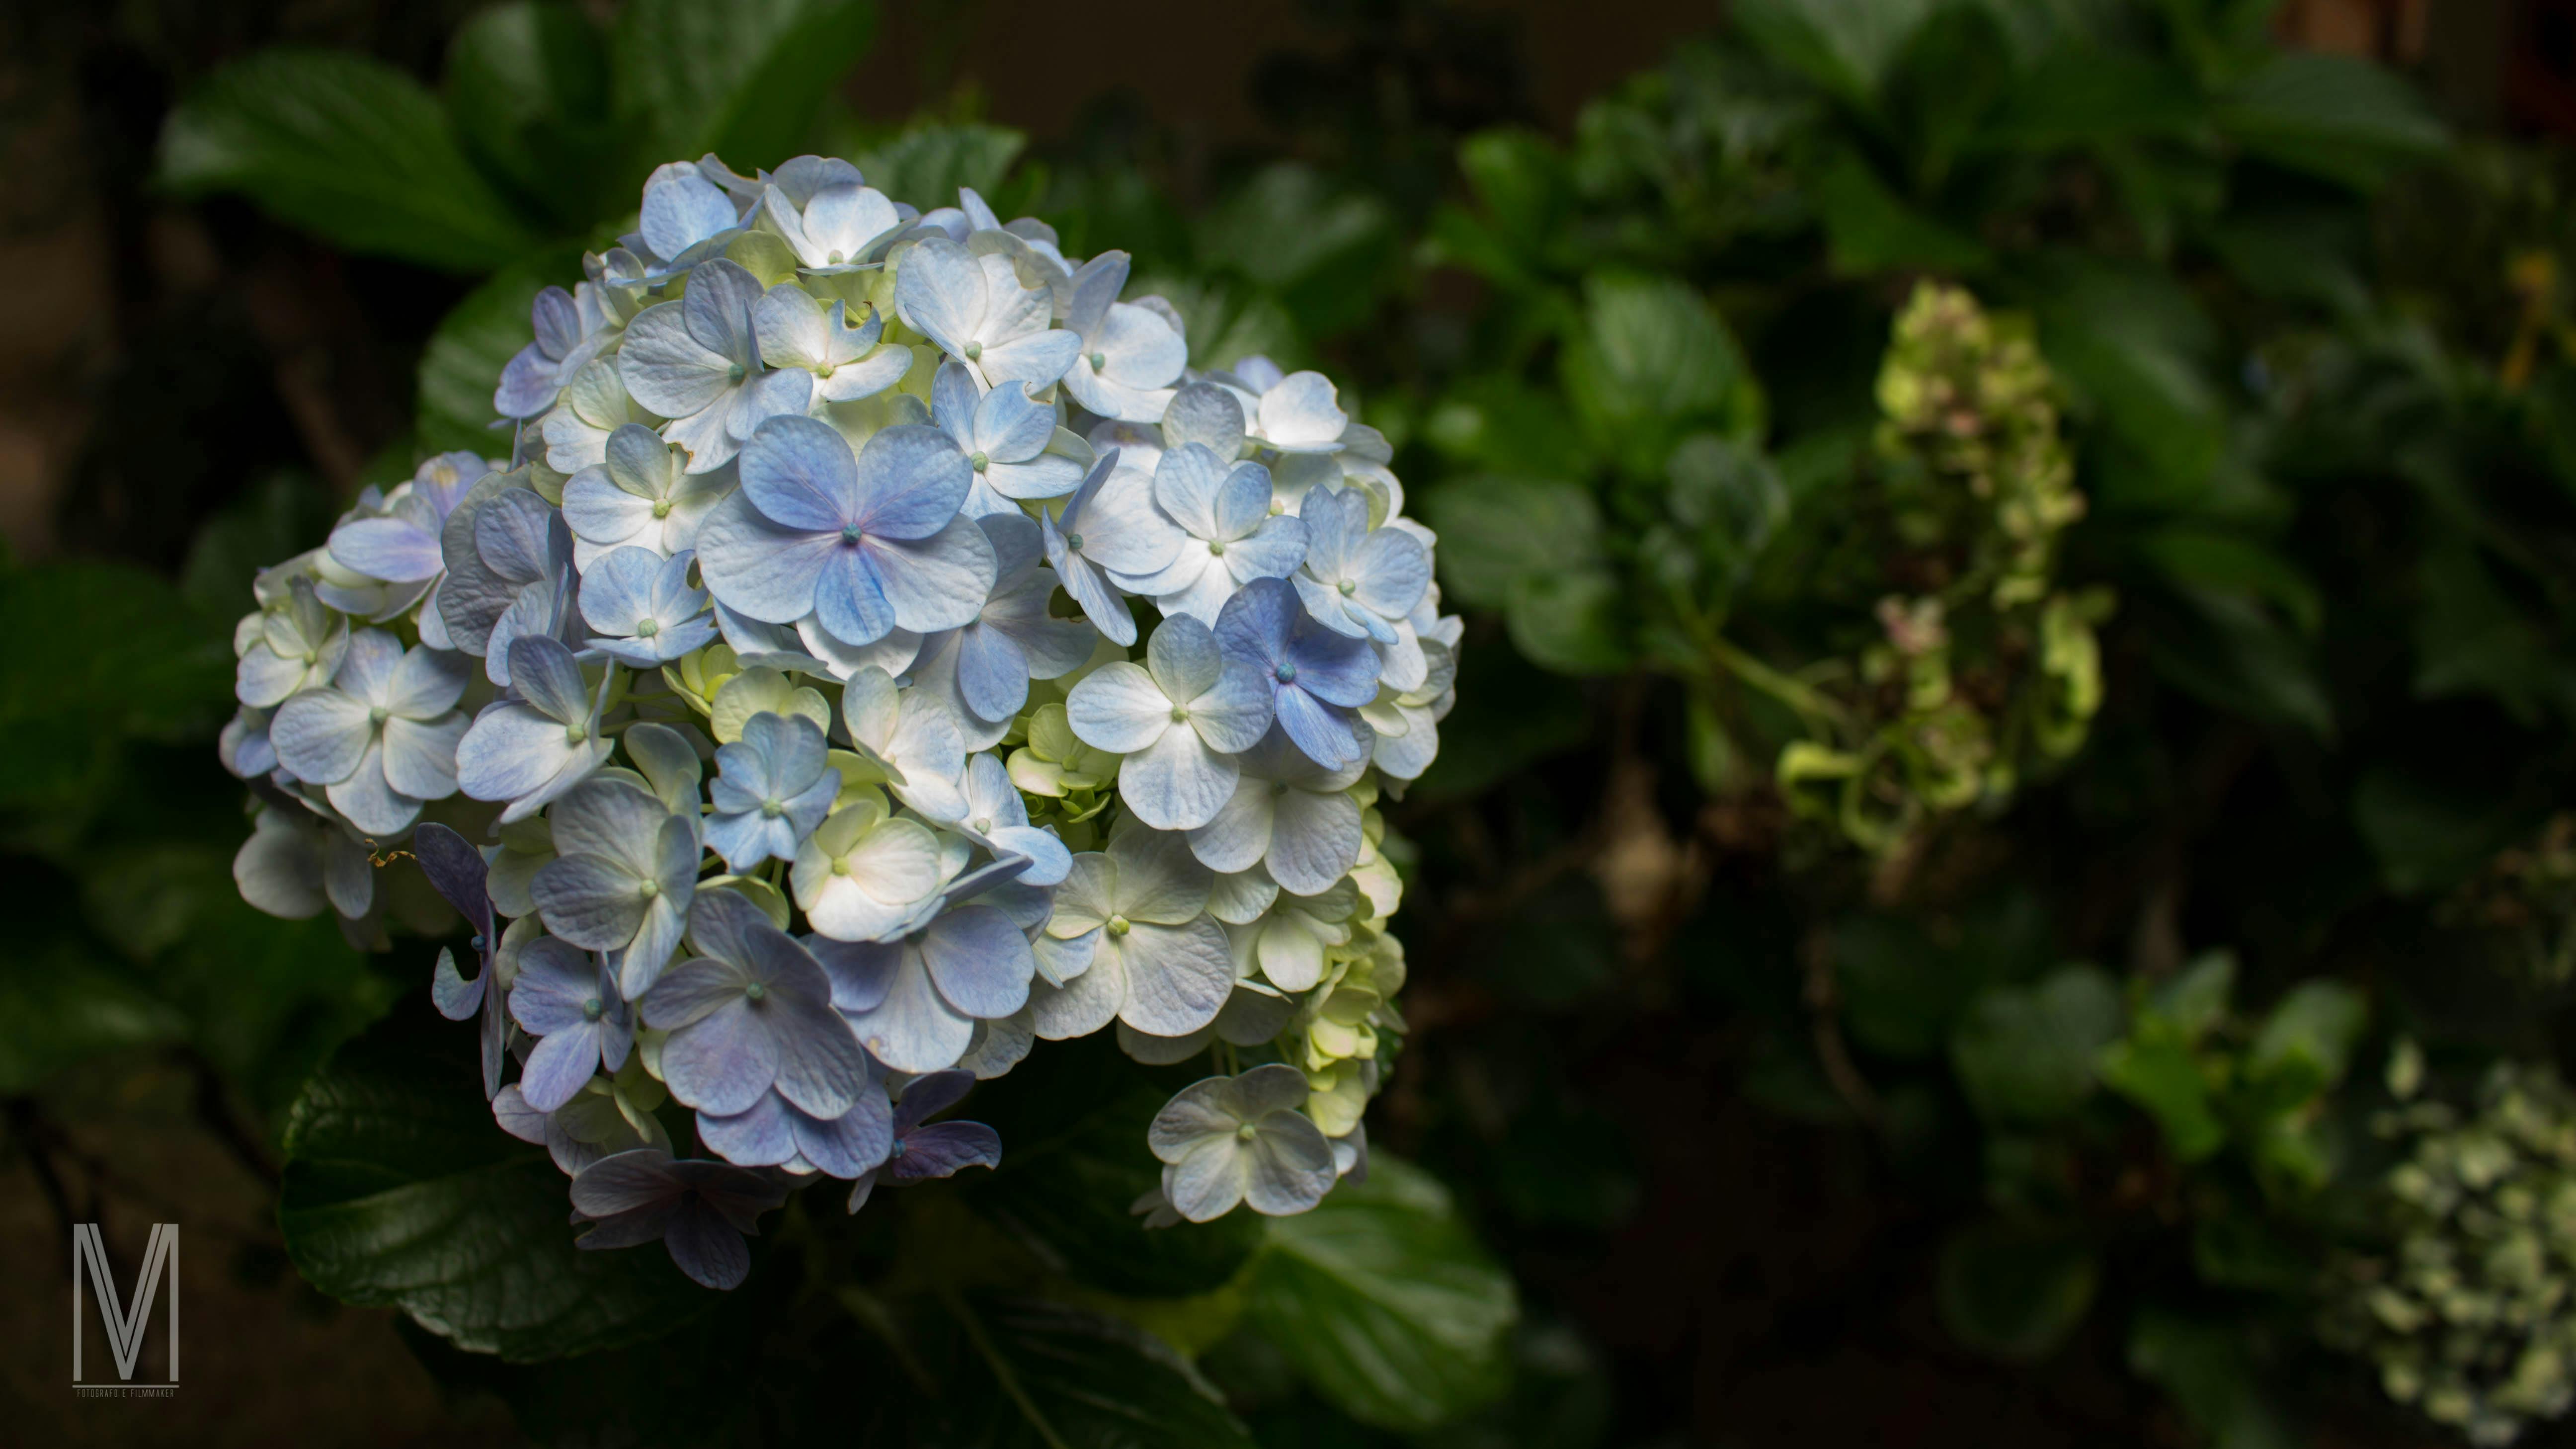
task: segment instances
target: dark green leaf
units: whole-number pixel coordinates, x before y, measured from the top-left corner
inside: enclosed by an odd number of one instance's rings
[[[0,566],[0,628],[13,643],[5,669],[0,669],[0,745],[17,761],[41,762],[0,779],[0,809],[27,811],[51,828],[72,823],[49,815],[72,809],[108,783],[125,740],[208,737],[230,711],[232,662],[224,634],[229,621],[198,614],[165,579],[125,565],[60,561],[27,569]]]
[[[2188,74],[2163,59],[2091,45],[2059,47],[2014,77],[1986,125],[1982,139],[1991,144],[2042,151],[2140,135],[2184,132],[2200,122],[2200,103]]]
[[[1058,1303],[989,1298],[952,1301],[987,1376],[965,1376],[962,1392],[940,1395],[957,1415],[953,1429],[925,1442],[952,1449],[1256,1449],[1244,1427],[1168,1346],[1115,1319]]]
[[[1258,286],[1280,296],[1303,327],[1319,333],[1357,324],[1373,310],[1400,261],[1394,217],[1384,201],[1364,192],[1341,190],[1312,167],[1282,162],[1256,173],[1201,221],[1196,240],[1198,255],[1208,265],[1237,272]]]
[[[1991,1218],[1961,1230],[1944,1245],[1937,1268],[1938,1301],[1945,1324],[1964,1344],[1996,1358],[2033,1361],[2049,1355],[2081,1322],[2095,1295],[2100,1270],[2093,1253],[2082,1241],[2062,1232]]]
[[[2537,725],[2547,710],[2576,715],[2576,672],[2554,648],[2543,626],[2505,593],[2479,554],[2465,539],[2442,539],[2427,551],[2418,570],[2422,604],[2415,616],[2415,691],[2423,698],[2479,693],[2493,697],[2523,725]]]
[[[1789,497],[1778,470],[1757,451],[1720,434],[1700,433],[1685,439],[1670,458],[1667,508],[1676,520],[1694,531],[1701,559],[1717,579],[1730,589],[1741,583],[1789,516]]]
[[[1873,108],[1886,71],[1924,20],[1938,8],[1941,0],[1740,0],[1730,9],[1734,22],[1777,62],[1800,73],[1845,102],[1865,110]]]
[[[480,456],[506,458],[511,450],[511,430],[489,426],[499,420],[492,401],[504,366],[532,337],[531,306],[537,294],[549,285],[567,287],[581,278],[577,253],[566,251],[540,254],[497,273],[456,304],[441,321],[422,354],[417,379],[417,439],[424,452],[464,449]]]
[[[852,158],[873,185],[893,198],[926,209],[957,205],[958,188],[970,187],[990,198],[1026,145],[1026,135],[1010,128],[981,123],[957,125],[933,124],[912,127],[882,144],[860,151]]]
[[[532,244],[530,228],[466,157],[437,99],[410,76],[374,60],[348,53],[274,49],[257,52],[216,72],[170,115],[162,133],[160,167],[163,180],[185,192],[238,191],[283,219],[343,247],[457,271],[478,271],[505,264]]]
[[[177,1039],[184,1034],[185,1022],[173,1011],[74,935],[59,935],[42,942],[21,939],[13,948],[16,959],[8,972],[0,972],[0,1097],[31,1093],[55,1073],[97,1054]]]
[[[2093,966],[2071,966],[2031,986],[1989,990],[1973,1002],[1951,1037],[1951,1057],[1962,1087],[1981,1115],[2002,1122],[2046,1122],[2073,1114],[2095,1086],[2098,1050],[2122,1033],[2123,1012],[2118,989],[2106,973]]]
[[[1012,1233],[1048,1267],[1088,1286],[1128,1297],[1179,1298],[1212,1292],[1237,1278],[1263,1241],[1257,1218],[1246,1211],[1212,1222],[1149,1230],[1131,1206],[1160,1183],[1160,1167],[1146,1146],[1147,1129],[1175,1085],[1149,1075],[1104,1042],[1052,1043],[1006,1077],[983,1086],[962,1111],[1003,1133],[1006,1165],[999,1171],[971,1176],[963,1184],[968,1204]]]
[[[2263,1393],[2258,1376],[2260,1359],[2244,1325],[2191,1318],[2152,1306],[2141,1310],[2131,1329],[2127,1356],[2132,1371],[2163,1388],[2216,1449],[2291,1449],[2308,1440],[2284,1425]]]
[[[693,0],[633,0],[620,11],[612,53],[617,112],[650,162],[718,154],[739,171],[776,166],[799,152],[827,94],[865,50],[874,30],[875,10],[868,0],[731,0],[716,6]]]
[[[1506,621],[1514,646],[1533,662],[1556,672],[1579,675],[1614,674],[1628,667],[1632,656],[1621,625],[1620,604],[1625,592],[1619,576],[1605,567],[1529,576],[1516,583],[1506,609]]]
[[[2353,794],[2353,820],[2379,862],[2381,876],[2389,889],[2403,895],[2421,895],[2446,890],[2466,879],[2532,824],[2533,804],[2480,779],[2454,782],[2380,766],[2366,773]]]
[[[2219,346],[2215,329],[2189,293],[2162,271],[2115,265],[2090,257],[2058,252],[2021,262],[2010,281],[2025,290],[2037,321],[2041,350],[2089,413],[2146,462],[2173,494],[2190,498],[2206,492],[2226,444],[2226,409],[2207,369]]]
[[[1846,151],[1824,170],[1816,182],[1816,201],[1826,229],[1835,269],[1848,275],[1867,276],[1892,271],[1974,272],[1989,266],[1991,259],[1981,243],[1919,212],[1894,192],[1860,156]]]
[[[1505,1340],[1519,1312],[1513,1284],[1458,1220],[1447,1191],[1429,1176],[1382,1153],[1374,1157],[1368,1184],[1344,1183],[1308,1214],[1269,1220],[1271,1246],[1258,1265],[1249,1312],[1254,1323],[1329,1400],[1364,1422],[1406,1429],[1430,1428],[1493,1397],[1504,1388]]]
[[[2156,1120],[2174,1157],[2182,1161],[2195,1161],[2212,1154],[2225,1142],[2225,1131],[2212,1106],[2209,1083],[2187,1039],[2173,1025],[2158,1017],[2139,1020],[2130,1038],[2112,1043],[2102,1054],[2098,1067],[2105,1086],[2139,1106]]]
[[[450,48],[444,87],[456,128],[471,155],[561,229],[581,229],[631,203],[633,181],[614,160],[621,139],[612,118],[606,37],[578,10],[559,0],[521,0],[482,11],[458,30]]]
[[[1562,354],[1562,381],[1580,421],[1598,449],[1622,459],[1641,477],[1656,474],[1668,458],[1673,424],[1716,415],[1726,409],[1745,372],[1733,339],[1707,300],[1676,278],[1627,274],[1598,274],[1584,279],[1581,326]]]
[[[462,1347],[527,1362],[580,1354],[652,1337],[705,1308],[717,1296],[684,1278],[659,1245],[589,1253],[577,1248],[569,1225],[568,1182],[544,1151],[502,1133],[481,1093],[473,1026],[437,1020],[419,999],[342,1049],[308,1082],[291,1110],[286,1131],[287,1165],[279,1214],[290,1257],[314,1286],[354,1304],[397,1307]]]
[[[1438,560],[1443,580],[1461,602],[1486,607],[1505,606],[1522,581],[1596,566],[1600,557],[1601,518],[1592,494],[1576,485],[1559,481],[1489,476],[1454,478],[1430,494],[1423,505],[1441,539]]]
[[[2313,51],[2282,51],[2223,97],[2214,114],[2219,125],[2248,151],[2263,158],[2365,190],[2377,187],[2397,167],[2436,155],[2448,143],[2448,131],[2430,114],[2415,89],[2389,72],[2356,57]]]
[[[2256,1036],[2246,1060],[2249,1075],[2272,1076],[2304,1084],[2301,1100],[2340,1082],[2368,1019],[2368,1003],[2356,989],[2335,980],[2310,980],[2292,989],[2274,1008]]]

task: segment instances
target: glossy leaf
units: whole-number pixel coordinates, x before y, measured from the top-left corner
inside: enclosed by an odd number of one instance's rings
[[[218,71],[171,113],[162,134],[160,171],[163,181],[184,192],[230,191],[245,194],[276,216],[342,247],[454,271],[482,271],[515,259],[533,242],[531,228],[469,160],[437,99],[410,76],[372,59],[348,53],[274,49],[255,53]]]
[[[289,1255],[313,1285],[355,1305],[397,1307],[460,1347],[522,1361],[565,1357],[631,1342],[669,1330],[717,1296],[686,1279],[659,1246],[585,1253],[573,1244],[567,1180],[542,1148],[521,1142],[499,1129],[477,1085],[472,1031],[434,1017],[423,991],[398,1014],[345,1047],[306,1084],[286,1119],[287,1164],[279,1213]]]
[[[738,170],[777,165],[798,152],[826,95],[868,46],[876,14],[870,0],[735,0],[716,6],[685,0],[636,0],[620,12],[612,49],[617,115],[637,133],[649,163],[717,153]]]
[[[1420,1170],[1378,1153],[1367,1184],[1344,1183],[1308,1214],[1269,1220],[1270,1246],[1255,1275],[1249,1317],[1310,1383],[1343,1410],[1366,1422],[1407,1430],[1432,1427],[1491,1398],[1503,1388],[1506,1334],[1519,1313],[1514,1286],[1459,1220],[1447,1191]]]

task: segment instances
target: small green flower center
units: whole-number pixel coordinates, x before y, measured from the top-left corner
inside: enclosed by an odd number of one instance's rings
[[[1106,928],[1111,937],[1124,937],[1131,929],[1131,923],[1122,915],[1113,915],[1106,921]]]
[[[601,1019],[604,1009],[602,1001],[595,996],[584,1000],[581,1013],[586,1021],[595,1022]]]
[[[1223,556],[1226,550],[1224,542],[1219,540],[1210,540],[1207,544],[1207,551],[1213,556]]]
[[[1105,353],[1094,350],[1089,356],[1089,362],[1092,369],[1096,372],[1105,369]]]
[[[830,378],[837,370],[837,364],[825,363],[816,369],[817,375],[826,379]]]
[[[890,1158],[899,1159],[905,1156],[907,1152],[907,1144],[899,1138],[893,1142],[889,1152]]]
[[[1277,516],[1284,515],[1286,511],[1286,505],[1284,501],[1274,497],[1270,503],[1268,511],[1271,516]]]
[[[757,1003],[763,1000],[767,994],[765,984],[758,982],[751,982],[744,987],[744,996],[749,1002]]]
[[[637,636],[643,638],[651,638],[658,634],[660,626],[658,622],[651,618],[646,618],[638,622],[636,629]]]
[[[827,265],[842,265],[846,260],[846,254],[839,250],[832,250],[827,255]]]
[[[858,543],[861,537],[862,531],[858,524],[852,523],[844,526],[840,531],[840,536],[843,543],[849,545],[854,545]]]
[[[729,382],[739,383],[746,377],[746,368],[741,364],[737,363],[730,366],[728,370]]]
[[[989,834],[993,828],[993,822],[990,817],[978,817],[972,823],[973,829],[980,834]]]
[[[660,884],[656,880],[647,879],[640,882],[638,889],[640,897],[648,901],[657,898],[661,892]]]
[[[1239,1125],[1234,1135],[1243,1143],[1251,1143],[1258,1137],[1258,1128],[1252,1123],[1246,1122]]]
[[[1294,682],[1297,677],[1297,668],[1292,661],[1283,661],[1274,668],[1274,676],[1277,681],[1284,684]]]
[[[656,520],[668,518],[673,506],[670,499],[656,499],[652,505],[652,515]]]
[[[479,953],[486,949],[488,939],[478,932],[469,938],[469,950]]]
[[[589,733],[586,723],[577,723],[566,726],[566,737],[569,742],[577,744],[586,741]]]
[[[851,873],[851,863],[849,858],[845,855],[833,857],[830,863],[832,872],[837,875],[846,876]]]
[[[369,712],[369,718],[372,725],[382,725],[390,717],[390,711],[388,707],[382,705],[372,706]]]
[[[771,819],[779,818],[783,813],[783,802],[774,797],[763,801],[760,808],[764,818]]]
[[[971,341],[966,345],[965,352],[968,361],[979,361],[983,350],[983,345],[978,341]]]
[[[984,472],[988,470],[990,459],[987,452],[979,450],[969,455],[968,460],[972,468],[977,472]]]
[[[1170,718],[1174,723],[1185,722],[1189,717],[1187,709],[1176,705],[1170,711]]]
[[[1081,534],[1074,533],[1066,536],[1066,545],[1069,551],[1079,553],[1083,547],[1083,539]]]
[[[1356,589],[1356,581],[1348,579],[1343,579],[1337,585],[1338,592],[1347,597],[1354,594]]]

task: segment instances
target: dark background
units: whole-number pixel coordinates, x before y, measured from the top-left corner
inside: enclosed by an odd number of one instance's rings
[[[305,480],[315,509],[336,509],[369,460],[405,431],[418,350],[466,283],[389,262],[343,257],[229,199],[177,202],[150,185],[154,140],[172,99],[224,59],[278,40],[360,49],[432,79],[464,3],[16,3],[0,8],[0,530],[19,559],[98,553],[175,571],[202,521],[281,469]],[[1606,1420],[1610,1445],[2172,1443],[2155,1399],[2098,1367],[2117,1353],[2073,1353],[2039,1373],[1992,1368],[1948,1345],[1922,1275],[1937,1226],[1888,1181],[1864,1138],[1819,1132],[1746,1104],[1737,1090],[1751,1043],[1688,1007],[1731,948],[1685,941],[1641,997],[1666,1006],[1495,1022],[1473,966],[1498,951],[1468,900],[1418,952],[1406,1009],[1417,1033],[1379,1130],[1438,1166],[1462,1101],[1498,1112],[1562,1111],[1506,1090],[1424,1097],[1443,1071],[1442,1033],[1544,1030],[1592,1119],[1619,1119],[1640,1150],[1604,1177],[1606,1199],[1514,1213],[1537,1226],[1497,1243],[1524,1286],[1534,1327],[1525,1354],[1603,1389],[1563,1410]],[[340,1308],[298,1282],[269,1219],[274,1165],[260,1124],[187,1052],[91,1067],[43,1098],[10,1101],[0,1191],[0,1443],[488,1444],[516,1437],[497,1403],[444,1398],[383,1315]],[[1250,159],[1286,154],[1370,175],[1399,208],[1425,209],[1452,184],[1447,159],[1459,135],[1513,121],[1563,135],[1583,101],[1714,22],[1714,7],[1617,0],[1573,4],[1145,3],[1086,7],[1070,47],[1061,6],[999,1],[886,7],[873,51],[842,92],[853,114],[880,124],[927,111],[984,118],[1029,132],[1033,153],[1134,165],[1186,205]],[[2566,0],[2299,0],[2278,22],[2290,42],[2371,55],[2411,71],[2465,127],[2576,136],[2576,4]],[[187,1227],[188,1390],[178,1402],[71,1403],[62,1393],[63,1207],[105,1222],[128,1263],[148,1220],[176,1215]],[[1493,893],[1518,900],[1578,884],[1584,858],[1533,855]],[[1533,1159],[1506,1179],[1461,1184],[1471,1196],[1546,1193],[1550,1163]],[[1421,303],[1432,312],[1465,278],[1432,276]]]

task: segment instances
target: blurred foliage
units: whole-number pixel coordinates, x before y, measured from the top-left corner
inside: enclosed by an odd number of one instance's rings
[[[528,297],[614,233],[648,164],[712,148],[743,168],[821,147],[919,204],[964,185],[1056,224],[1071,255],[1118,245],[1189,316],[1192,363],[1329,361],[1355,414],[1385,433],[1471,629],[1439,765],[1384,812],[1407,840],[1410,1049],[1380,1115],[1381,1177],[1306,1220],[1138,1233],[1131,1143],[1152,1104],[1079,1052],[1048,1054],[982,1092],[1013,1169],[849,1221],[789,1214],[742,1295],[655,1309],[656,1338],[600,1317],[674,1285],[592,1292],[507,1223],[450,1277],[303,1252],[313,1280],[359,1302],[440,1303],[417,1349],[448,1383],[499,1394],[540,1440],[1429,1445],[1605,1449],[1791,1423],[1817,1443],[1917,1436],[1944,1415],[2003,1445],[2081,1425],[2102,1443],[2421,1442],[2424,1415],[2487,1442],[2564,1408],[2563,1064],[2575,938],[2576,164],[2563,152],[2450,136],[2400,78],[2352,59],[2279,50],[2263,1],[1735,0],[1729,24],[1542,133],[1498,31],[1431,4],[1336,7],[1338,47],[1265,63],[1254,89],[1276,143],[1208,152],[1128,98],[1100,97],[1071,134],[1033,139],[987,119],[971,89],[902,120],[834,88],[872,30],[864,4],[636,2],[607,24],[568,4],[484,8],[438,46],[260,50],[190,81],[161,138],[159,179],[185,194],[239,196],[449,310],[377,319],[417,369],[415,418],[383,463],[487,440],[489,379],[524,337]],[[63,1067],[100,1052],[186,1052],[288,1137],[287,1213],[360,1215],[389,1242],[536,1166],[507,1138],[320,1149],[314,1105],[418,1058],[403,1008],[290,1099],[324,1055],[426,979],[408,939],[390,968],[238,904],[219,866],[240,835],[239,792],[212,765],[228,622],[251,566],[318,538],[331,507],[312,483],[244,466],[220,488],[180,475],[166,511],[198,537],[178,585],[131,565],[59,561],[0,575],[0,725],[29,761],[0,799],[26,944],[0,991],[0,1090],[32,1102]],[[1932,1367],[1947,1398],[1880,1388],[1892,1353]],[[579,1300],[593,1319],[547,1343],[520,1310]],[[599,1345],[572,1366],[503,1362]]]

